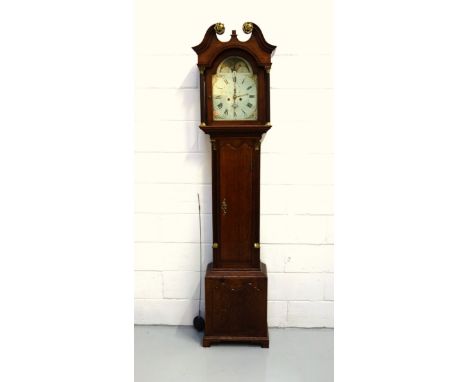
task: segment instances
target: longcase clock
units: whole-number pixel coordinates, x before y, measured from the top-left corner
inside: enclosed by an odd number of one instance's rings
[[[205,302],[206,322],[203,346],[208,347],[215,342],[246,342],[259,344],[263,347],[269,347],[267,316],[267,268],[260,260],[260,157],[262,136],[271,128],[270,117],[270,91],[269,76],[272,54],[276,47],[266,41],[259,27],[255,23],[245,22],[242,30],[252,36],[246,41],[239,41],[234,29],[228,42],[219,41],[216,35],[224,33],[224,25],[220,22],[209,27],[202,42],[193,48],[197,54],[200,77],[201,129],[210,136],[212,156],[213,262],[208,265],[205,278]]]

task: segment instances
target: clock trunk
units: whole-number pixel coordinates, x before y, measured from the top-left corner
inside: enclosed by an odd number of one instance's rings
[[[259,195],[260,143],[258,139],[246,137],[226,138],[216,138],[212,140],[214,146],[212,163],[213,169],[213,205],[214,241],[218,244],[213,253],[213,268],[260,269],[259,250],[253,246],[258,242],[259,212]]]

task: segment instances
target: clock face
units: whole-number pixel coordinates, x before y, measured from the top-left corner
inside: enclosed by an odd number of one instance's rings
[[[228,57],[217,67],[217,73],[213,75],[212,88],[213,114],[213,119],[218,121],[225,120],[257,120],[257,76],[253,72],[249,63],[241,57]]]

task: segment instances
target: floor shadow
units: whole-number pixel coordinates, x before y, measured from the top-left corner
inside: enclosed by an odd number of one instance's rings
[[[176,334],[189,340],[200,344],[200,346],[201,346],[204,333],[202,330],[202,332],[198,332],[195,328],[187,326],[178,326],[176,330]]]

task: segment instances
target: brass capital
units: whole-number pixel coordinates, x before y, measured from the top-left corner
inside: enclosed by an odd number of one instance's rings
[[[216,145],[216,140],[214,139],[210,139],[210,140],[212,144],[212,148],[215,152],[217,148]]]

